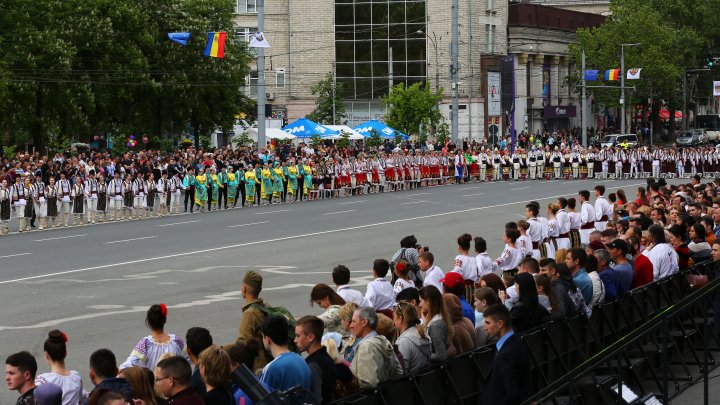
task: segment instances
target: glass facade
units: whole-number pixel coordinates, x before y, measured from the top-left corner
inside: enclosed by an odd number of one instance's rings
[[[337,81],[344,83],[345,97],[351,99],[377,99],[388,93],[389,84],[389,59],[392,51],[392,73],[394,85],[404,82],[408,85],[418,82],[426,81],[426,12],[425,1],[409,0],[335,0],[335,40]]]

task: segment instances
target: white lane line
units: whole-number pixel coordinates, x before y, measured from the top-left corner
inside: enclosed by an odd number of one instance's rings
[[[8,284],[32,280],[59,276],[117,267],[121,267],[136,264],[194,255],[224,250],[234,249],[268,243],[280,242],[297,239],[350,231],[399,223],[414,221],[421,219],[426,219],[486,210],[495,208],[527,203],[527,200],[523,200],[494,205],[458,210],[407,218],[349,227],[328,230],[276,238],[217,247],[193,251],[133,260],[124,262],[101,265],[46,274],[26,277],[15,279],[0,281],[0,285]],[[535,199],[538,201],[545,200],[550,200],[569,195],[569,192]],[[628,187],[646,185],[646,183],[635,183],[631,184],[623,184],[623,187]],[[21,255],[30,254],[31,253],[25,253]]]
[[[463,195],[463,197],[469,197],[482,195],[486,194],[484,193],[480,192],[482,193],[478,193]]]
[[[401,205],[407,205],[423,203],[427,203],[427,201],[422,201],[423,200],[419,201],[415,201],[403,203],[399,204]]]
[[[354,210],[347,210],[335,212],[331,212],[322,214],[323,215],[332,215],[345,213],[354,212],[357,210],[352,209]]]
[[[142,240],[155,238],[158,236],[147,236],[149,237],[144,237],[128,239],[124,240],[114,241],[105,242],[105,244],[111,244],[127,242],[132,241]]]
[[[264,212],[260,212],[254,213],[257,215],[271,214],[275,213],[286,212],[290,210],[288,209],[284,209],[282,210],[270,211]]]
[[[62,239],[75,238],[80,237],[87,236],[87,234],[82,234],[78,235],[74,235],[66,236],[59,237],[49,238],[34,240],[36,242],[40,242],[54,240]]]
[[[188,221],[173,223],[165,224],[161,224],[157,226],[161,227],[164,227],[178,225],[185,224],[201,222],[198,220],[194,220],[192,221]]]
[[[5,258],[15,257],[20,256],[30,255],[32,253],[21,253],[19,254],[15,254],[3,256],[0,256],[0,259]]]
[[[401,196],[408,197],[419,196],[424,195],[428,195],[431,193],[415,193],[413,194],[409,194],[403,195]]]
[[[345,202],[337,203],[340,205],[344,205],[360,203],[366,202],[369,200],[358,200],[360,201],[355,201]]]
[[[530,188],[529,185],[528,187],[524,187],[516,188],[511,189],[511,191],[513,191],[522,190]]]
[[[242,227],[256,225],[268,223],[271,221],[263,221],[261,222],[249,223],[245,224],[233,225],[227,227],[229,228]]]
[[[464,191],[477,189],[482,188],[479,186],[474,186],[470,187],[466,187],[458,189],[458,191]]]

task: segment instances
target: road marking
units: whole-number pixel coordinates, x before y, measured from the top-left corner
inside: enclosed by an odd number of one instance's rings
[[[429,195],[431,193],[416,193],[412,194],[402,195],[405,197],[409,197],[425,195]]]
[[[482,195],[486,194],[484,193],[480,192],[482,193],[478,193],[463,195],[463,197],[469,197]]]
[[[521,204],[526,204],[528,200],[523,200],[494,205],[458,210],[381,222],[309,233],[256,241],[179,253],[133,260],[124,262],[114,263],[57,272],[8,280],[0,281],[1,285],[78,273],[117,267],[123,267],[136,264],[194,255],[210,253],[210,252],[233,249],[269,243],[282,242],[290,240],[344,232],[387,225],[426,219],[486,210],[495,208]],[[537,201],[554,199],[569,195],[568,192],[556,195],[536,199]],[[631,184],[622,184],[622,187],[630,187],[644,185],[647,183],[635,183]],[[140,312],[148,310],[145,305]],[[25,253],[21,255],[31,254]]]
[[[161,224],[157,226],[161,227],[172,226],[177,225],[193,223],[200,222],[199,220],[195,220],[191,221],[187,221],[174,223],[165,224]]]
[[[228,226],[228,228],[242,227],[256,225],[268,223],[271,221],[261,221],[263,222],[259,222],[243,224]]]
[[[474,186],[470,187],[466,187],[458,189],[458,191],[464,191],[478,189],[482,187],[480,186]]]
[[[427,203],[427,201],[426,201],[420,200],[422,201],[415,201],[403,203],[399,204],[401,205],[407,205],[423,203]]]
[[[286,212],[290,210],[288,209],[284,209],[282,210],[270,211],[264,212],[260,212],[254,213],[257,215],[271,214],[275,213]]]
[[[514,188],[510,190],[513,191],[522,190],[527,189],[531,187],[522,187],[518,188]]]
[[[32,253],[22,253],[18,254],[15,254],[3,256],[0,256],[0,259],[5,258],[15,257],[20,256],[29,255]]]
[[[87,236],[87,234],[82,234],[78,235],[74,235],[58,237],[42,239],[34,240],[36,242],[40,242],[53,240],[64,239],[80,237]]]
[[[346,210],[344,211],[332,212],[321,214],[324,215],[332,215],[345,213],[354,212],[357,210]]]
[[[367,200],[358,200],[360,201],[355,201],[345,202],[337,203],[340,205],[356,204],[357,203],[367,202]]]
[[[143,237],[130,239],[115,241],[105,242],[105,244],[111,244],[127,242],[132,241],[150,239],[158,237],[156,236],[150,236],[146,237]]]

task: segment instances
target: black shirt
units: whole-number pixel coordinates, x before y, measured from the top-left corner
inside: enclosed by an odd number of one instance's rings
[[[16,405],[35,405],[34,394],[35,386],[20,396],[16,402]]]
[[[321,385],[322,404],[329,404],[332,402],[336,381],[336,371],[335,364],[332,358],[329,356],[325,347],[321,347],[321,348],[306,358],[306,362],[311,369],[313,382],[313,386],[316,386],[316,379],[320,379]]]
[[[202,397],[206,405],[234,405],[234,397],[229,387],[225,386],[216,387],[202,395]]]

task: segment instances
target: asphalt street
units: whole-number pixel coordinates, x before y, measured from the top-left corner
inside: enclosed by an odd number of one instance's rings
[[[37,356],[41,372],[49,370],[42,358],[42,345],[50,329],[59,328],[69,335],[67,367],[79,371],[89,387],[87,362],[91,352],[104,347],[113,350],[121,363],[141,337],[149,333],[144,324],[144,313],[151,304],[163,302],[169,306],[167,332],[182,335],[192,326],[208,327],[217,343],[229,343],[236,337],[243,302],[239,291],[244,272],[253,269],[265,276],[263,296],[270,304],[287,306],[297,317],[322,311],[309,305],[309,290],[319,281],[332,285],[331,268],[342,263],[351,269],[354,283],[363,292],[374,258],[391,258],[403,236],[413,234],[435,254],[436,264],[448,271],[457,251],[456,238],[464,232],[487,238],[490,256],[497,257],[502,249],[501,235],[504,223],[522,218],[524,205],[533,199],[544,205],[561,196],[576,196],[578,191],[602,183],[610,192],[622,187],[630,197],[644,180],[577,181],[471,183],[346,198],[179,215],[170,217],[65,228],[0,237],[0,287],[3,309],[0,319],[0,357],[21,350],[29,350]],[[0,390],[0,404],[16,400],[17,393]]]

